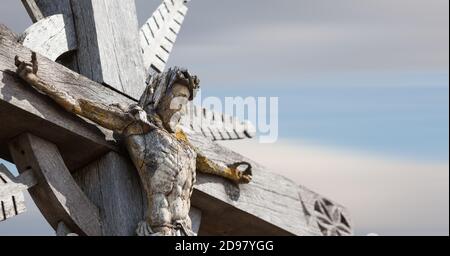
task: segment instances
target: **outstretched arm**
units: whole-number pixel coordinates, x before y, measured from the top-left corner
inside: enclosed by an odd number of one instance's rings
[[[126,112],[123,108],[118,105],[107,105],[98,103],[83,99],[77,99],[73,97],[66,92],[59,89],[52,85],[45,82],[37,75],[38,69],[38,64],[36,55],[33,51],[31,63],[22,61],[16,55],[15,64],[17,67],[17,73],[20,77],[37,90],[47,95],[66,110],[75,114],[85,117],[106,128],[112,130],[121,131],[127,127],[133,120],[133,116]]]
[[[185,133],[179,128],[176,132],[176,136],[178,140],[184,141],[192,146],[195,150],[197,154],[196,165],[197,170],[203,173],[205,173],[220,176],[233,181],[237,183],[250,183],[252,179],[252,168],[250,164],[246,162],[239,162],[228,165],[221,164],[214,161],[205,156],[201,151],[193,146],[189,141]]]
[[[203,173],[205,173],[220,176],[238,183],[250,183],[252,179],[252,173],[250,164],[246,162],[240,162],[231,164],[227,166],[216,163],[201,154],[197,154],[197,170]]]

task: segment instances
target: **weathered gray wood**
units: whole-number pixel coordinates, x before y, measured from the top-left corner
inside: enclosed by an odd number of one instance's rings
[[[66,64],[72,69],[100,83],[106,84],[117,90],[137,99],[145,88],[145,72],[142,60],[138,34],[138,25],[134,0],[78,0],[74,1],[68,0],[35,0],[37,6],[45,17],[56,14],[64,14],[66,23],[75,22],[76,33],[79,49],[75,55],[76,60],[70,59],[62,63]]]
[[[102,221],[102,229],[103,235],[112,236],[134,236],[139,222],[144,220],[146,205],[145,197],[142,193],[137,171],[129,159],[112,152],[103,157],[75,173],[74,178],[82,189],[100,210],[100,217]],[[193,231],[198,232],[200,226],[201,216],[201,211],[192,207],[190,215],[193,219]]]
[[[68,28],[72,28],[74,23],[73,18],[73,14],[70,2],[70,0],[28,0],[25,2],[23,2],[26,9],[28,9],[30,5],[34,5],[37,15],[32,12],[29,12],[31,19],[36,22],[41,19],[55,15],[62,14],[64,18],[64,22]],[[78,72],[78,62],[76,58],[76,52],[70,52],[59,59],[58,58],[58,63],[60,63],[74,71]],[[66,34],[70,35],[72,32],[66,30]],[[43,55],[46,55],[38,51],[35,52],[39,52]],[[71,41],[72,39],[67,40]]]
[[[23,193],[19,193],[6,197],[0,198],[0,222],[3,221],[7,220],[16,216],[26,211],[26,207]]]
[[[339,235],[340,236],[349,236],[353,235],[353,229],[352,231],[353,223],[349,217],[349,213],[346,208],[319,195],[304,187],[300,186],[299,189],[299,196],[302,203],[307,222],[308,227],[312,233],[327,236]]]
[[[136,170],[129,160],[115,153],[111,152],[100,159],[82,169],[76,173],[74,177],[89,198],[101,209],[100,216],[103,224],[102,229],[103,235],[112,236],[126,236],[135,235],[135,231],[139,222],[143,220],[144,212],[144,202]]]
[[[0,127],[0,157],[11,161],[6,145],[8,139],[26,131],[30,132],[56,143],[61,151],[68,166],[71,170],[78,169],[112,149],[117,151],[111,131],[109,131],[87,123],[82,119],[68,113],[52,102],[48,97],[41,95],[17,78],[15,74],[14,57],[17,53],[22,59],[29,59],[31,51],[11,39],[7,29],[0,29],[0,120],[6,120]],[[111,90],[43,57],[38,56],[40,68],[39,75],[50,83],[64,90],[71,91],[72,95],[83,97],[108,104],[118,102],[131,103],[131,100]]]
[[[0,38],[4,38],[8,40],[15,41],[17,40],[17,35],[12,31],[4,25],[2,24],[0,24]]]
[[[77,55],[80,73],[98,82],[106,84],[138,100],[145,87],[145,80],[146,76],[143,64],[139,42],[138,31],[138,24],[135,4],[134,0],[79,0],[71,2],[75,21],[79,49]]]
[[[44,18],[44,16],[41,11],[37,5],[35,0],[22,0],[22,2],[26,9],[33,22],[36,22]]]
[[[185,130],[190,130],[195,133],[202,134],[206,137],[214,141],[223,140],[233,140],[251,138],[255,135],[254,128],[249,122],[243,122],[236,118],[225,114],[212,111],[189,103],[186,107],[186,115],[181,119],[181,123]]]
[[[93,124],[89,125],[80,118],[76,118],[71,114],[64,111],[45,96],[38,94],[17,78],[15,74],[14,58],[16,54],[23,59],[30,59],[31,51],[12,40],[13,35],[4,27],[0,32],[0,120],[9,120],[0,127],[0,157],[11,160],[6,147],[1,145],[6,145],[7,139],[26,131],[32,132],[57,144],[70,170],[76,169],[87,164],[110,150],[118,150],[111,132]],[[63,90],[69,91],[76,97],[84,98],[107,104],[120,103],[130,104],[135,102],[115,92],[41,56],[38,56],[40,70],[39,75],[47,82]],[[203,132],[200,128],[196,132]],[[201,112],[200,108],[196,108]]]
[[[145,67],[148,71],[151,67],[155,72],[163,72],[176,39],[188,10],[185,0],[164,0],[163,2],[146,22],[140,30],[140,40],[142,49],[142,53]]]
[[[4,182],[0,186],[0,198],[4,198],[13,194],[17,194],[26,190],[32,187],[37,184],[37,180],[32,171],[32,170],[26,171],[17,177],[13,176],[4,165],[0,164],[0,179]]]
[[[251,163],[253,170],[253,181],[248,185],[237,186],[218,177],[212,176],[199,175],[197,185],[192,200],[192,205],[201,209],[203,214],[201,233],[213,234],[216,230],[223,230],[224,234],[231,235],[283,234],[308,235],[322,235],[316,230],[310,228],[301,198],[299,196],[300,191],[298,185],[286,178],[268,171],[266,168],[205,138],[197,134],[188,134],[191,143],[201,150],[208,158],[224,164],[228,163],[244,161]],[[317,194],[305,189],[303,193],[305,197],[317,198]],[[226,223],[233,222],[226,225],[213,220],[212,215]]]
[[[37,185],[28,190],[44,216],[52,227],[56,230],[61,220],[72,230],[79,234],[96,236],[101,235],[101,227],[98,209],[89,200],[75,182],[65,165],[63,160],[56,146],[48,142],[30,134],[23,134],[11,141],[9,147],[15,163],[20,173],[32,169],[38,181]]]
[[[200,232],[213,233],[215,229],[219,228],[217,223],[210,218],[214,215],[225,222],[233,220],[234,225],[229,225],[223,232],[228,235],[245,234],[271,234],[286,235],[290,234],[303,235],[308,233],[302,206],[298,196],[298,186],[290,180],[270,172],[260,165],[238,154],[224,148],[200,135],[188,134],[191,143],[202,151],[202,153],[210,159],[223,164],[246,161],[252,164],[253,180],[249,185],[237,186],[218,177],[213,176],[199,175],[195,192],[192,199],[192,205],[202,209],[203,215],[203,224]],[[218,201],[223,202],[224,206],[218,207]],[[205,207],[205,205],[215,205],[215,207]]]
[[[43,80],[64,90],[70,91],[73,95],[92,99],[92,100],[107,104],[120,102],[127,103],[135,102],[127,97],[105,87],[104,86],[66,68],[53,62],[53,61],[38,54],[39,68],[39,75]],[[8,33],[2,31],[0,39],[0,72],[2,72],[4,77],[8,77],[12,78],[16,77],[15,72],[16,68],[14,64],[14,58],[17,54],[22,59],[26,60],[30,59],[31,54],[31,50],[12,40],[8,37],[3,35]]]
[[[24,172],[23,174],[16,178],[12,175],[4,165],[0,164],[0,222],[6,220],[22,213],[26,211],[26,207],[24,198],[23,191],[35,185],[37,182],[31,170]]]
[[[35,3],[36,1],[36,6],[37,6],[44,17],[48,17],[57,14],[63,14],[65,17],[72,18],[72,12],[70,4],[70,0],[34,0]]]
[[[237,187],[232,183],[220,178],[199,174],[198,181],[192,200],[193,206],[202,210],[202,223],[199,234],[233,235],[254,234],[280,235],[299,234],[322,234],[320,230],[307,223],[310,215],[316,218],[314,214],[308,215],[306,209],[315,203],[304,203],[300,198],[299,193],[303,193],[302,198],[316,198],[320,196],[312,192],[302,192],[293,182],[278,175],[269,172],[263,167],[252,161],[254,176],[254,182],[249,185]],[[93,154],[92,148],[102,149],[104,153],[115,147],[104,141],[104,134],[100,135],[84,125],[81,119],[75,119],[50,101],[44,96],[40,96],[17,80],[13,72],[15,68],[13,63],[14,55],[18,54],[22,59],[27,59],[31,55],[29,50],[3,36],[0,41],[0,117],[9,120],[0,126],[0,135],[7,134],[4,140],[13,137],[15,132],[9,124],[11,120],[23,124],[31,125],[28,129],[44,134],[50,139],[60,141],[56,144],[62,148],[66,146],[65,159],[74,159],[86,153]],[[69,70],[42,57],[38,57],[41,69],[39,75],[48,82],[75,95],[95,101],[106,103],[127,102],[133,102],[127,98],[85,78],[74,73]],[[190,134],[192,142],[206,153],[209,158],[227,163],[242,161],[243,157],[219,146],[200,134]],[[136,169],[129,168],[130,174],[137,175]],[[65,139],[56,139],[61,133]],[[87,164],[86,159],[80,161]],[[89,187],[94,187],[95,181]],[[96,201],[92,195],[91,201]],[[90,191],[85,192],[90,195]]]
[[[30,27],[21,35],[20,42],[28,48],[54,61],[63,54],[77,49],[77,40],[73,23],[71,19],[65,18],[63,14],[57,14],[41,19]]]
[[[70,0],[31,0],[35,2],[37,7],[44,17],[47,17],[58,14],[63,14],[65,17],[72,18],[72,12],[70,2]]]

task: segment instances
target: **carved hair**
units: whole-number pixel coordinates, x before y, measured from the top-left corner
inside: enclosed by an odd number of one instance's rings
[[[185,69],[177,67],[173,67],[166,72],[158,74],[152,75],[147,84],[148,84],[146,88],[139,101],[139,106],[143,108],[147,113],[151,113],[155,111],[163,96],[168,93],[175,84],[179,84],[184,85],[188,88],[190,92],[190,96],[189,100],[191,101],[194,99],[197,92],[199,88],[199,79],[195,76],[191,76],[189,72]]]

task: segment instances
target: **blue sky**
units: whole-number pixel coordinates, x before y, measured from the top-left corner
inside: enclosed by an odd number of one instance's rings
[[[246,142],[228,145],[277,171],[348,206],[354,218],[358,235],[376,231],[381,234],[448,234],[449,92],[448,58],[449,54],[449,2],[438,0],[347,0],[335,1],[329,0],[225,1],[193,0],[187,17],[170,60],[170,65],[186,66],[202,79],[202,96],[260,96],[279,97],[280,141],[275,145],[260,146]],[[31,212],[0,226],[0,234],[47,234],[51,231],[32,206]],[[0,10],[0,21],[18,32],[22,31],[31,23],[19,1],[5,0]],[[136,0],[141,25],[160,1]],[[281,158],[267,161],[271,153]],[[29,223],[33,223],[37,226],[31,231]],[[19,223],[28,223],[28,227]]]
[[[428,86],[366,86],[362,87],[349,84],[345,86],[332,87],[328,86],[304,86],[297,88],[279,86],[278,88],[263,88],[256,96],[279,97],[279,112],[280,138],[293,140],[300,139],[314,143],[350,148],[380,154],[405,158],[413,158],[425,161],[448,161],[449,111],[448,113],[449,98],[448,79],[437,76],[435,84]],[[225,89],[204,89],[201,96],[214,95],[234,96],[235,90]],[[253,92],[240,89],[241,97],[255,96]],[[406,77],[404,83],[412,78]],[[411,83],[417,82],[411,79]]]
[[[203,96],[280,96],[280,138],[308,141],[324,145],[337,146],[389,156],[414,159],[448,161],[449,100],[448,95],[449,82],[448,65],[448,1],[403,1],[374,0],[357,1],[353,0],[331,1],[323,0],[277,1],[277,8],[273,8],[273,1],[233,1],[221,2],[196,0],[191,2],[191,10],[170,63],[177,66],[189,63],[189,67],[202,78]],[[141,13],[148,4],[138,1]]]

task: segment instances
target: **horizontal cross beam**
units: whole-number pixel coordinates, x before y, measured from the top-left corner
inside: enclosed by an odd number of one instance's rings
[[[80,73],[99,83],[103,83],[134,98],[138,98],[145,88],[145,72],[141,52],[135,3],[135,0],[22,0],[24,5],[33,21],[35,22],[56,14],[62,14],[68,29],[65,33],[78,42],[78,48],[75,54],[75,58],[69,57],[69,64]]]
[[[200,174],[192,200],[192,205],[202,210],[202,224],[200,228],[200,234],[216,234],[219,229],[221,234],[292,235],[319,235],[324,234],[315,218],[314,204],[322,198],[317,194],[297,185],[292,181],[269,171],[260,165],[215,143],[199,134],[188,134],[192,143],[203,151],[207,157],[217,161],[234,162],[248,161],[253,165],[254,181],[247,186],[237,186],[221,178]],[[14,72],[14,58],[16,54],[22,59],[30,59],[31,51],[16,42],[9,31],[0,27],[0,119],[4,121],[0,129],[0,157],[10,161],[11,159],[7,146],[11,138],[26,131],[34,134],[56,145],[70,171],[74,172],[100,156],[110,151],[121,153],[118,145],[109,131],[65,112],[44,95],[39,95],[18,79]],[[134,103],[130,99],[41,56],[38,57],[40,67],[39,74],[44,81],[70,93],[75,97],[107,104],[116,103]],[[344,212],[341,206],[333,204]]]
[[[18,55],[24,59],[30,59],[30,50],[17,43],[12,32],[3,27],[0,32],[0,120],[5,120],[0,127],[0,157],[10,160],[10,156],[6,146],[9,139],[28,131],[42,138],[51,138],[50,141],[57,144],[69,169],[76,170],[109,151],[118,149],[111,132],[94,125],[87,125],[85,121],[66,112],[53,103],[44,95],[39,94],[15,76],[14,56]],[[62,89],[71,91],[78,96],[90,98],[97,101],[109,103],[118,102],[131,102],[128,98],[65,68],[41,56],[40,61],[40,73],[44,79]]]

